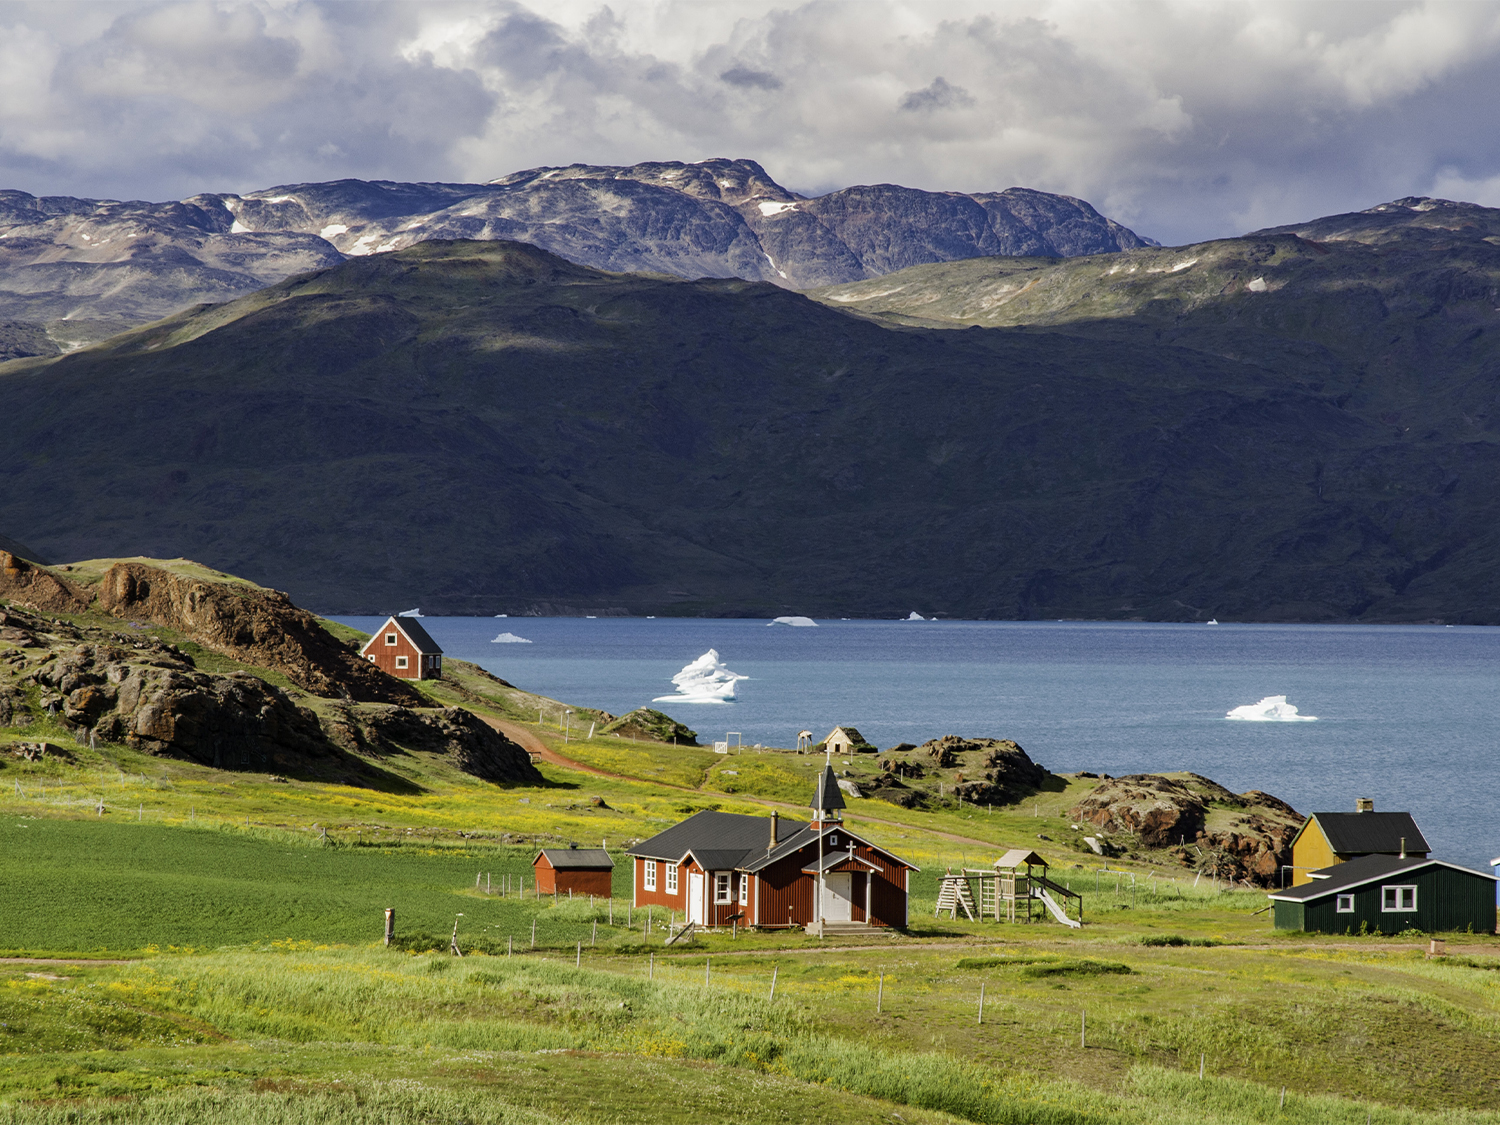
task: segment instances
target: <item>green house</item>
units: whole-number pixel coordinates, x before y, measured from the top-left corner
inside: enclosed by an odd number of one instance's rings
[[[1479,934],[1496,932],[1496,877],[1439,860],[1416,856],[1366,855],[1313,872],[1308,883],[1270,894],[1275,929],[1342,934],[1369,932],[1394,933],[1408,929],[1430,932],[1472,931]]]

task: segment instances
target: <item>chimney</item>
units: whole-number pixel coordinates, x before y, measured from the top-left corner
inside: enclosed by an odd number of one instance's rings
[[[1400,840],[1400,854],[1399,858],[1405,859],[1407,858],[1406,843],[1406,838],[1402,837]]]
[[[1356,812],[1361,813],[1374,812],[1374,806],[1373,799],[1369,798],[1358,798],[1356,801]]]
[[[778,842],[778,825],[779,815],[777,811],[773,809],[770,820],[770,832],[768,848],[768,853],[776,847]]]

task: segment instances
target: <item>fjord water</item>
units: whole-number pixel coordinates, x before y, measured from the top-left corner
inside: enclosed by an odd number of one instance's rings
[[[834,725],[851,724],[881,748],[951,734],[1016,739],[1036,761],[1055,771],[1136,772],[1186,770],[1204,774],[1238,792],[1261,788],[1302,811],[1353,811],[1355,797],[1373,797],[1377,809],[1411,811],[1437,855],[1487,872],[1500,843],[1500,629],[1469,627],[901,621],[819,621],[817,628],[768,627],[762,619],[428,618],[421,622],[449,655],[471,661],[532,692],[617,713],[652,705],[697,730],[704,743],[738,731],[746,744],[790,746],[803,728],[822,738]],[[733,704],[649,703],[671,690],[671,677],[712,647],[742,680]],[[1224,719],[1231,708],[1280,694],[1317,722],[1237,722]],[[527,638],[530,645],[490,643],[503,630]],[[378,618],[339,618],[367,631],[379,626]]]

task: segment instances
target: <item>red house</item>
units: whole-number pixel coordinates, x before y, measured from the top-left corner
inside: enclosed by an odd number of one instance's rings
[[[387,621],[360,650],[360,654],[392,676],[409,680],[440,679],[442,670],[442,650],[416,619],[392,616]]]
[[[634,903],[638,906],[657,905],[684,911],[686,920],[706,927],[739,926],[767,928],[804,927],[813,932],[907,925],[908,874],[915,866],[847,831],[839,813],[846,805],[831,766],[827,766],[816,782],[810,823],[781,821],[775,812],[765,817],[704,811],[627,850],[634,860]]]
[[[574,846],[565,849],[542,849],[533,861],[538,894],[545,894],[611,897],[614,862],[605,849],[581,849]]]

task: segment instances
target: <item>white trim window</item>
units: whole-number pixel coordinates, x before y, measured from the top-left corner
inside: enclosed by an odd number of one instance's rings
[[[715,885],[715,903],[720,905],[732,903],[732,887],[731,874],[726,872],[715,873],[714,879]]]
[[[741,906],[748,906],[749,875],[741,873],[737,876],[738,882],[738,904]]]
[[[679,887],[679,869],[677,864],[668,864],[666,867],[666,893],[674,895],[678,893]]]
[[[643,886],[646,891],[655,891],[657,887],[657,872],[658,864],[656,860],[644,860],[643,871]]]
[[[1408,913],[1417,911],[1417,887],[1413,885],[1382,885],[1382,912],[1389,913],[1395,912]]]
[[[408,657],[401,655],[395,656],[395,667],[398,669],[408,669]]]
[[[385,644],[388,646],[395,646],[397,643],[397,633],[392,632],[385,634]]]
[[[1355,913],[1354,894],[1341,894],[1336,896],[1336,913]]]

